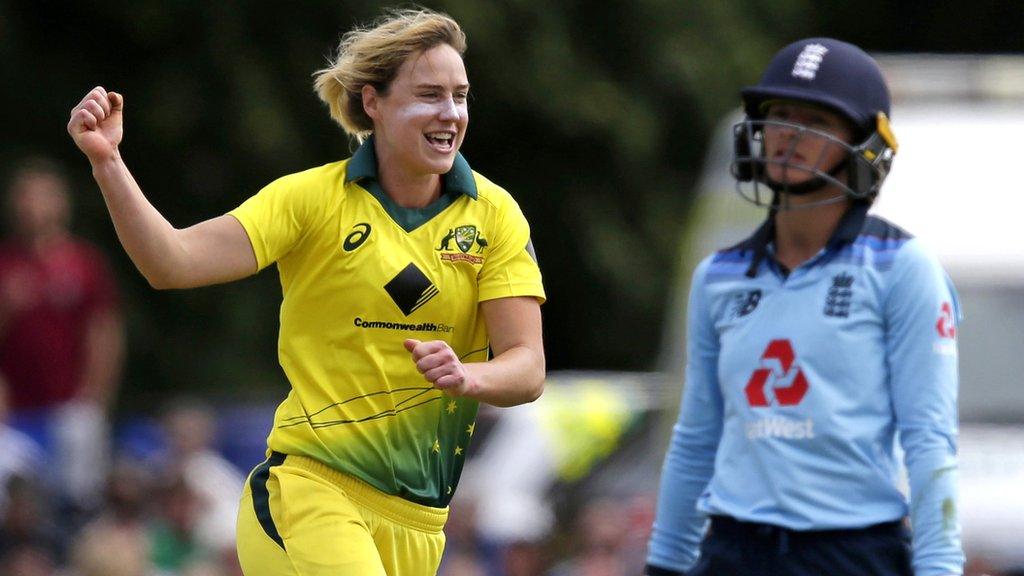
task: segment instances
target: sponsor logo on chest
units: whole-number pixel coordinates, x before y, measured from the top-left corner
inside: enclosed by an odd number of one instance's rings
[[[761,355],[759,367],[754,370],[744,390],[748,405],[755,409],[764,409],[772,407],[790,407],[799,405],[803,400],[810,389],[810,384],[799,364],[791,342],[787,339],[777,339],[771,341]],[[748,439],[755,440],[774,438],[799,440],[815,438],[813,419],[795,420],[773,415],[745,423],[745,431]]]
[[[769,417],[746,423],[746,434],[748,439],[755,440],[771,438],[794,439],[798,440],[805,439],[811,439],[815,437],[814,422],[810,417],[804,420],[792,420],[781,417]]]
[[[761,356],[761,366],[754,371],[744,389],[750,407],[761,408],[773,405],[784,406],[794,406],[800,404],[810,387],[802,370],[795,361],[795,354],[789,339],[778,339],[770,342]]]

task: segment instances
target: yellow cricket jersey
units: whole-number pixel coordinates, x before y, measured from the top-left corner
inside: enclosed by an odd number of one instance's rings
[[[394,204],[380,188],[372,137],[349,159],[279,178],[230,213],[245,227],[261,269],[276,262],[283,289],[278,350],[280,362],[292,388],[278,408],[268,442],[271,451],[308,456],[358,478],[383,491],[424,505],[444,507],[452,497],[475,426],[477,401],[446,396],[423,379],[402,343],[406,338],[446,341],[465,363],[488,359],[488,336],[477,304],[488,299],[523,296],[545,299],[540,273],[530,243],[529,226],[517,204],[507,192],[473,171],[460,154],[444,180],[443,196],[425,209],[404,209]]]

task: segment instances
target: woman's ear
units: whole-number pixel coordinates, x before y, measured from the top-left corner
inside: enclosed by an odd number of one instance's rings
[[[361,90],[361,95],[362,103],[365,113],[373,120],[379,120],[379,95],[375,87],[369,84],[365,84]]]

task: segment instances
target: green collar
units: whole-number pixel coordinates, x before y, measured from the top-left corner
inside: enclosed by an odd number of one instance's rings
[[[461,194],[476,200],[478,195],[475,179],[468,163],[461,154],[457,152],[451,171],[442,175],[443,193],[437,200],[423,208],[405,208],[398,205],[383,191],[378,178],[377,163],[373,135],[365,140],[352,156],[346,167],[345,183],[357,182],[377,199],[388,213],[408,233],[423,224],[452,204]]]
[[[345,179],[346,183],[367,179],[378,181],[377,160],[374,145],[374,137],[371,136],[360,145],[351,158],[347,166]],[[477,189],[470,166],[461,153],[457,153],[451,170],[442,176],[445,192],[455,194],[462,193],[473,199],[477,199]]]

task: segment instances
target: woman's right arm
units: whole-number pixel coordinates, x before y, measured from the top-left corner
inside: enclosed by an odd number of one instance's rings
[[[123,98],[120,94],[97,87],[90,91],[72,111],[67,130],[81,151],[86,155],[92,166],[93,175],[101,190],[120,242],[136,266],[155,289],[186,288],[226,282],[249,276],[257,271],[257,262],[246,231],[233,216],[223,215],[183,229],[174,228],[148,201],[121,158],[118,147],[122,137]]]
[[[681,409],[663,465],[656,515],[648,545],[647,576],[681,575],[696,562],[707,516],[696,508],[697,501],[706,488],[714,472],[714,463],[723,428],[724,404],[717,378],[719,347],[718,335],[710,314],[704,279],[710,258],[706,258],[696,270],[691,284],[687,310],[687,364]]]

